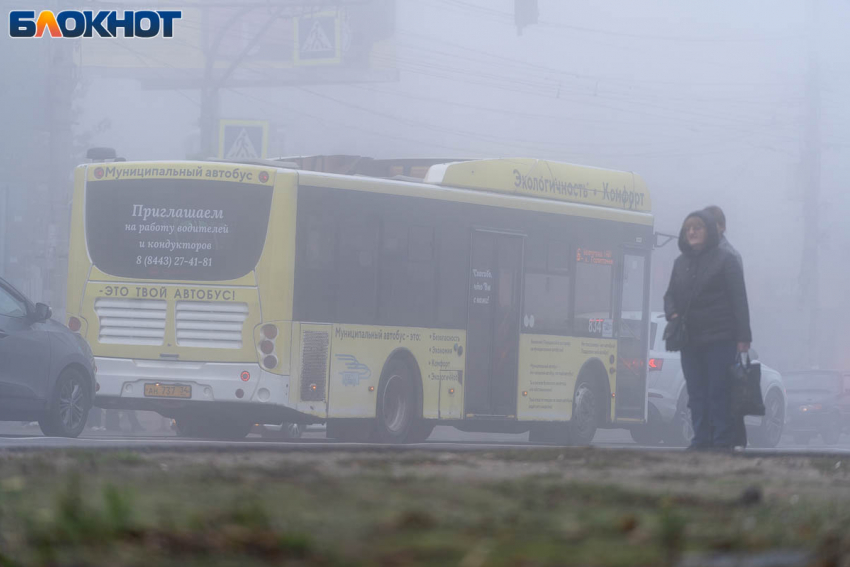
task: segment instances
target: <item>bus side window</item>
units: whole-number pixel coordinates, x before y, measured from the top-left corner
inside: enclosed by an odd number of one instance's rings
[[[570,248],[567,242],[530,237],[526,239],[526,262],[524,292],[524,302],[522,322],[523,331],[529,333],[543,333],[568,334],[570,330],[569,308],[570,290],[569,262]]]
[[[379,321],[384,324],[402,324],[407,308],[406,304],[408,291],[407,266],[409,249],[408,236],[408,226],[406,222],[390,219],[384,221],[381,235],[379,293],[378,301],[379,305]]]
[[[576,251],[575,274],[575,332],[580,335],[602,336],[608,338],[613,338],[613,282],[614,270],[613,255],[611,251],[599,249],[590,249],[578,247]]]
[[[328,222],[315,217],[309,220],[307,239],[307,259],[309,268],[313,269],[322,270],[333,269],[334,265],[335,245],[334,238],[335,234],[332,225]]]
[[[414,225],[409,228],[409,259],[407,270],[409,283],[407,300],[410,324],[421,326],[431,326],[434,320],[436,295],[436,268],[434,260],[434,227]]]
[[[470,236],[467,227],[443,225],[438,230],[439,241],[437,251],[438,262],[437,277],[437,326],[452,328],[463,328],[467,326],[469,255],[469,244]]]
[[[302,220],[304,237],[300,244],[303,263],[296,274],[302,290],[299,294],[299,299],[296,305],[297,316],[310,321],[332,321],[335,315],[336,295],[336,232],[332,217],[318,214],[311,214]]]
[[[380,324],[414,326],[429,326],[435,317],[434,308],[436,291],[435,287],[434,232],[432,227],[417,225],[409,226],[407,222],[393,219],[384,220],[381,238],[380,278],[379,287],[379,320]]]
[[[646,260],[643,256],[626,253],[623,259],[621,316],[619,338],[631,338],[642,340],[645,332],[644,305],[645,278],[646,272]]]
[[[434,231],[432,227],[415,225],[410,227],[409,252],[410,261],[417,263],[427,263],[432,261],[434,256]]]
[[[570,259],[571,256],[569,243],[564,241],[550,240],[548,243],[547,268],[550,273],[569,273]]]
[[[355,217],[342,222],[339,228],[339,251],[337,293],[337,318],[341,323],[374,324],[377,313],[377,282],[378,224],[373,218]]]

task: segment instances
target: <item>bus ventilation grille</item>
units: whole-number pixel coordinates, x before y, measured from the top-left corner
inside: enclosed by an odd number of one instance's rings
[[[324,331],[303,331],[301,360],[302,364],[301,373],[301,400],[306,401],[324,401],[327,371],[329,340],[329,333]]]
[[[163,344],[166,324],[166,313],[167,305],[165,301],[153,300],[106,298],[97,298],[94,305],[99,324],[98,342],[102,344],[109,344],[158,346]]]
[[[242,348],[243,325],[249,314],[247,303],[216,302],[177,301],[175,307],[176,339],[178,346],[189,347],[223,349],[238,349]]]

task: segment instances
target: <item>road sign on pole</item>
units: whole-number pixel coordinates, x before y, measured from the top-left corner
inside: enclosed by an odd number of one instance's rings
[[[265,121],[235,120],[220,120],[219,141],[219,159],[264,159],[268,158],[269,123]]]
[[[322,12],[294,18],[295,28],[294,55],[294,65],[340,64],[342,59],[342,26],[339,12]]]

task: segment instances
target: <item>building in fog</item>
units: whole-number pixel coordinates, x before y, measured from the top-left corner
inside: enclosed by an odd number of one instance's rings
[[[57,319],[64,319],[65,285],[67,267],[68,229],[72,168],[77,159],[73,145],[72,126],[74,120],[73,99],[77,88],[76,41],[29,41],[25,49],[19,49],[20,41],[1,34],[0,42],[0,76],[4,77],[0,84],[0,122],[4,126],[0,143],[0,273],[35,301],[42,301],[52,306]]]

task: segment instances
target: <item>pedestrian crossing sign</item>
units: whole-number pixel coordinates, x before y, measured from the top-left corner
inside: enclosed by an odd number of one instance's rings
[[[269,124],[267,121],[221,120],[219,134],[219,159],[243,160],[248,159],[266,159],[268,152]]]
[[[295,33],[294,50],[294,65],[336,64],[341,62],[342,44],[342,29],[340,13],[334,11],[316,13],[294,18]]]

